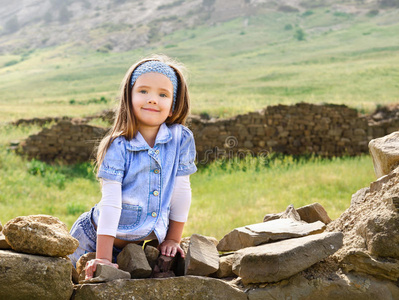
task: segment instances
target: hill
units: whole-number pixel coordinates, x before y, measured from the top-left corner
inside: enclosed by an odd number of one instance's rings
[[[321,102],[344,103],[363,111],[373,110],[378,104],[398,102],[399,82],[398,61],[399,3],[395,0],[371,1],[302,1],[240,0],[228,1],[214,0],[170,1],[109,0],[97,1],[92,0],[70,1],[53,0],[47,1],[25,0],[8,1],[0,0],[0,53],[0,119],[6,121],[24,117],[63,115],[78,116],[92,113],[111,106],[110,100],[115,98],[122,75],[136,59],[154,52],[167,54],[185,63],[189,70],[194,113],[202,113],[222,117],[258,109],[270,104],[282,103],[287,104],[302,101],[316,103]]]

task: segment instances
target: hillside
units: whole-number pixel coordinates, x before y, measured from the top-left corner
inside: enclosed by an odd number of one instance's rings
[[[354,14],[365,14],[371,10],[382,9],[399,6],[399,2],[394,0],[373,1],[338,1],[326,0],[322,1],[274,0],[234,0],[230,1],[220,0],[156,0],[152,1],[132,0],[104,0],[100,1],[92,0],[0,0],[0,53],[58,46],[65,44],[83,45],[95,49],[106,48],[113,51],[126,51],[157,43],[158,38],[181,29],[192,28],[202,25],[210,25],[239,17],[259,15],[271,11],[294,12],[302,12],[319,7],[331,7],[335,11]]]
[[[297,1],[245,0],[223,1],[219,0],[155,1],[122,0],[42,1],[26,0],[8,1],[0,0],[0,23],[2,27],[0,44],[0,121],[9,121],[25,117],[70,115],[75,116],[87,115],[112,106],[123,74],[136,59],[152,53],[164,53],[180,60],[188,67],[193,112],[225,117],[258,109],[277,103],[290,104],[302,101],[313,103],[325,102],[349,105],[361,111],[371,111],[378,105],[399,102],[399,11],[396,0],[370,1]],[[68,19],[61,22],[60,17],[67,8]],[[18,26],[10,31],[10,23],[13,18]],[[68,3],[64,7],[58,3]]]

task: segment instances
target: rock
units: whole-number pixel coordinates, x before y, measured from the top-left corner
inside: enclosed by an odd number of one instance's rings
[[[353,250],[360,250],[368,253],[374,257],[382,257],[399,259],[399,216],[398,212],[399,206],[398,199],[399,174],[393,172],[394,176],[389,178],[383,185],[382,188],[373,192],[361,193],[362,195],[357,198],[358,201],[352,201],[351,205],[339,218],[328,224],[328,231],[340,231],[344,233],[344,245],[334,256],[340,261]]]
[[[301,221],[301,219],[299,215],[292,204],[290,204],[287,208],[285,212],[278,213],[272,214],[268,214],[264,216],[263,222],[271,221],[273,220],[280,219],[284,219],[284,218],[288,219],[292,219],[296,221]]]
[[[8,243],[15,251],[19,252],[43,255],[61,257],[74,253],[79,244],[79,242],[69,234],[68,230],[65,224],[55,217],[44,215],[32,215],[30,216],[24,216],[15,218],[7,222],[4,227],[3,232]]]
[[[152,246],[148,245],[146,245],[144,250],[145,254],[145,255],[150,266],[153,269],[157,262],[160,252],[158,249]]]
[[[355,271],[355,272],[368,274],[383,279],[387,279],[393,281],[397,281],[399,278],[399,260],[395,259],[388,259],[390,260],[376,258],[371,256],[366,252],[357,250],[353,250],[348,253],[341,262],[342,269],[346,272]]]
[[[316,263],[324,259],[338,250],[342,245],[343,234],[339,232],[335,233],[324,233],[293,239],[285,240],[269,244],[253,247],[243,249],[236,252],[233,265],[233,272],[241,277],[243,283],[277,282],[283,279],[288,278],[306,269]]]
[[[308,223],[312,223],[318,221],[320,221],[326,224],[330,223],[332,221],[328,215],[326,211],[321,204],[317,203],[313,203],[313,204],[308,205],[298,208],[297,211],[299,215],[301,220],[306,222]]]
[[[94,272],[94,277],[90,279],[79,282],[82,283],[95,283],[106,282],[115,280],[120,279],[131,279],[131,277],[130,273],[116,268],[112,266],[101,264],[97,264],[95,274]]]
[[[219,262],[219,268],[217,272],[215,273],[215,277],[220,278],[230,277],[234,277],[237,276],[233,273],[232,268],[233,263],[235,258],[234,253],[232,253],[230,254],[221,256]]]
[[[307,279],[301,274],[296,275],[285,281],[275,284],[269,284],[262,288],[249,289],[248,294],[248,300],[281,299],[314,300],[315,299],[341,300],[345,299],[358,300],[374,300],[399,299],[399,288],[393,282],[387,281],[382,281],[366,275],[352,274],[343,274],[339,272],[327,276],[323,276],[313,279]]]
[[[384,175],[388,175],[395,167],[399,165],[399,130],[381,138],[374,139],[369,142],[369,149],[373,159],[375,173],[378,178]]]
[[[146,278],[150,277],[152,270],[149,264],[145,255],[144,251],[140,245],[130,243],[123,248],[122,252],[118,255],[117,259],[117,263],[120,269],[127,272],[131,273],[131,278]]]
[[[87,262],[91,260],[96,258],[96,252],[88,252],[90,253],[86,253],[79,258],[76,264],[76,270],[79,275],[78,283],[80,281],[86,280],[85,279],[85,267]]]
[[[174,299],[184,299],[201,300],[205,299],[220,300],[230,299],[239,300],[248,300],[245,293],[231,286],[227,283],[219,279],[193,276],[184,276],[182,277],[156,279],[134,280],[118,280],[106,283],[93,285],[89,284],[79,285],[76,290],[75,296],[75,300],[84,300],[89,299],[93,300],[100,299],[127,299],[144,300],[151,299],[155,300]]]
[[[177,261],[177,257],[170,257],[162,255],[160,255],[158,259],[157,265],[158,265],[160,272],[167,272],[173,270],[174,266],[175,266]]]
[[[74,284],[78,284],[79,282],[79,274],[76,269],[73,265],[71,261],[72,275],[72,281]]]
[[[270,221],[246,226],[235,229],[223,237],[216,248],[220,251],[235,251],[247,247],[260,245],[268,242],[304,236],[323,232],[325,228],[325,224],[319,221],[309,224],[308,223],[295,221],[291,219],[279,219]]]
[[[5,299],[9,300],[18,299],[70,299],[73,291],[73,285],[71,279],[71,262],[63,258],[49,257],[19,253],[8,250],[0,250],[0,299]]]
[[[185,275],[195,275],[206,276],[215,272],[219,269],[219,255],[216,247],[213,241],[209,240],[207,237],[197,234],[193,234],[190,238],[190,242],[188,251],[185,262]]]
[[[366,195],[370,192],[370,188],[368,187],[358,190],[355,194],[352,195],[351,200],[351,206],[358,205],[364,202]]]
[[[375,181],[370,184],[370,186],[369,190],[371,193],[380,191],[384,186],[384,184],[385,184],[394,177],[397,175],[394,173],[390,173],[390,174],[382,176]]]
[[[2,250],[6,250],[11,249],[11,247],[7,242],[4,235],[0,232],[0,249]]]
[[[153,278],[167,278],[174,277],[176,276],[174,272],[172,271],[169,271],[165,272],[154,272],[153,275],[152,279]]]

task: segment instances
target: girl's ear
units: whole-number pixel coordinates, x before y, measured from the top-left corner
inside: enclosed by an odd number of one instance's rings
[[[168,117],[172,117],[173,113],[172,111],[172,107],[171,107]]]

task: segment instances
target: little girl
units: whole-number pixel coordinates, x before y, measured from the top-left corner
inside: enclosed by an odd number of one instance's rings
[[[114,125],[107,136],[100,143],[97,155],[98,175],[102,184],[102,198],[99,204],[80,216],[71,229],[72,236],[79,240],[79,247],[70,257],[74,266],[81,255],[90,252],[96,252],[96,259],[89,261],[86,267],[86,280],[92,277],[98,263],[111,265],[117,268],[116,257],[128,243],[136,243],[146,240],[158,240],[161,253],[167,256],[175,256],[177,252],[185,256],[179,245],[191,202],[191,190],[189,176],[197,170],[194,161],[196,154],[193,133],[184,126],[190,107],[187,85],[178,65],[165,56],[155,56],[140,61],[129,69],[125,76],[121,86],[120,104],[116,113]]]

